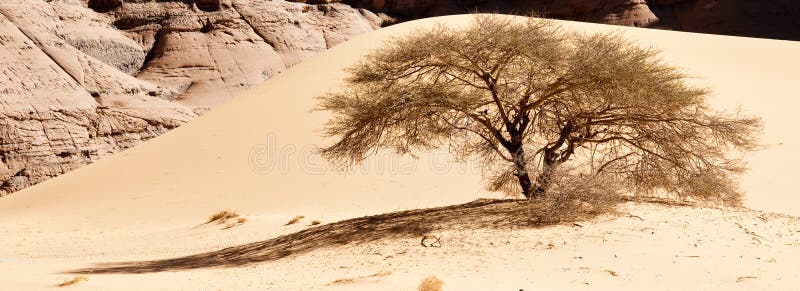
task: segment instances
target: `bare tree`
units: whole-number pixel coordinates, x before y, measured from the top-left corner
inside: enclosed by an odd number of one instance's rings
[[[357,163],[378,148],[391,148],[401,154],[447,145],[460,158],[476,157],[488,168],[501,164],[509,165],[490,173],[489,188],[495,190],[515,184],[525,197],[534,198],[548,191],[556,168],[571,161],[585,175],[614,174],[627,189],[641,193],[663,191],[696,198],[722,198],[736,200],[738,192],[730,176],[745,169],[735,154],[754,149],[761,120],[713,111],[703,101],[710,91],[688,85],[684,74],[663,62],[656,51],[637,47],[616,33],[584,34],[565,32],[555,22],[532,18],[526,20],[492,15],[480,15],[466,28],[453,28],[441,25],[393,39],[348,70],[351,74],[343,90],[321,96],[317,110],[331,110],[335,115],[325,126],[324,135],[338,138],[335,143],[320,150],[329,159]]]

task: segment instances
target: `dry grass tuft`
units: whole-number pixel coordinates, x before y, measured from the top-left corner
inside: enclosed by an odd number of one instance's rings
[[[313,220],[310,224],[310,226],[318,225],[321,224],[321,221],[317,220]]]
[[[350,284],[358,282],[360,280],[362,280],[374,278],[383,277],[391,275],[393,273],[390,271],[381,271],[383,272],[378,272],[370,275],[353,278],[344,278],[335,280],[328,284],[329,285],[335,285]]]
[[[226,226],[222,229],[229,229],[236,226],[240,225],[246,222],[247,220],[246,218],[240,217],[234,222],[227,222]]]
[[[431,276],[422,280],[422,281],[418,287],[418,291],[442,291],[442,288],[444,284],[444,282],[439,279],[435,276]]]
[[[351,284],[356,282],[356,279],[352,278],[345,278],[341,279],[338,279],[328,284],[329,285],[336,285],[347,284]]]
[[[225,223],[227,220],[239,217],[240,215],[236,212],[232,210],[223,210],[211,215],[206,223],[216,222],[222,224],[220,223]]]
[[[286,226],[291,225],[297,223],[302,219],[306,217],[303,215],[297,215],[289,221],[283,226]]]
[[[383,271],[368,276],[366,276],[370,278],[379,277],[383,277],[391,275],[393,273],[390,271]]]
[[[229,229],[242,224],[248,220],[246,218],[242,217],[236,212],[232,210],[223,210],[225,211],[220,211],[210,216],[206,224],[214,222],[218,224],[226,224],[222,229]]]
[[[64,287],[73,285],[83,281],[88,281],[88,277],[84,276],[77,276],[70,279],[65,280],[61,282],[56,285],[58,287]]]

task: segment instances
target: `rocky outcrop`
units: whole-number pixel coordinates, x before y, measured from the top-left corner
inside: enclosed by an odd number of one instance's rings
[[[56,32],[68,32],[67,25],[60,21],[53,7],[40,1],[0,3],[0,75],[4,79],[0,86],[0,182],[0,193],[8,193],[60,174],[139,143],[180,125],[195,115],[190,108],[164,100],[158,96],[170,96],[176,93],[157,85],[136,79],[77,49]],[[107,34],[109,40],[123,39],[113,30],[97,30]]]
[[[211,0],[178,1],[50,0],[20,0],[0,3],[0,157],[0,196],[23,188],[125,149],[179,126],[198,114],[231,98],[247,88],[264,80],[305,58],[354,36],[380,27],[386,17],[338,3],[327,5],[310,5],[283,1]]]
[[[381,27],[382,17],[365,10],[354,9],[344,4],[312,5],[282,1],[260,0],[196,0],[188,4],[182,1],[170,2],[139,1],[123,3],[121,7],[108,13],[114,20],[113,24],[142,46],[147,53],[147,63],[133,76],[161,84],[181,93],[171,100],[191,107],[201,112],[217,105],[237,95],[249,87],[267,79],[304,58],[326,49],[351,37]]]
[[[553,18],[712,33],[800,40],[800,2],[792,0],[539,0],[114,0],[0,0],[0,196],[55,176],[137,144],[174,128],[306,58],[355,36],[401,20],[475,11],[539,13]]]
[[[96,13],[77,5],[70,5],[65,2],[52,2],[48,5],[53,9],[46,12],[47,17],[45,21],[38,21],[43,24],[47,23],[46,20],[50,20],[51,28],[56,29],[52,33],[59,37],[69,45],[86,54],[127,74],[135,73],[143,64],[146,54],[142,46],[113,27],[107,24],[112,20],[109,16]],[[32,8],[48,9],[47,5],[40,4]],[[21,21],[29,17],[19,14]],[[7,13],[15,14],[19,12],[11,11]]]

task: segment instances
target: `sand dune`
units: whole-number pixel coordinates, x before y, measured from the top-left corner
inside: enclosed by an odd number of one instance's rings
[[[313,154],[313,146],[325,143],[317,133],[328,113],[308,111],[315,105],[313,97],[338,87],[345,74],[342,70],[389,37],[439,22],[455,25],[467,24],[471,16],[451,16],[404,23],[361,36],[301,63],[188,124],[137,147],[0,200],[0,268],[12,271],[0,275],[10,287],[36,289],[55,284],[57,278],[67,277],[57,272],[89,266],[99,262],[160,259],[213,251],[219,248],[264,240],[303,229],[314,219],[327,222],[382,212],[462,203],[481,197],[498,197],[483,190],[479,171],[446,163],[447,154],[421,154],[419,160],[382,153],[366,162],[367,168],[343,175]],[[748,155],[751,170],[742,179],[748,207],[800,216],[792,174],[800,159],[800,141],[793,133],[792,127],[800,121],[793,102],[800,91],[800,43],[627,28],[582,23],[562,22],[566,28],[582,31],[621,30],[634,41],[663,50],[663,58],[699,78],[695,81],[714,90],[713,106],[734,110],[740,106],[745,113],[760,116],[765,120],[764,150]],[[335,274],[362,278],[364,289],[381,280],[368,275],[381,271],[330,254],[338,251],[326,249],[268,264],[231,269],[193,269],[189,271],[149,274],[149,286],[196,289],[208,286],[239,289],[243,288],[312,289]],[[248,218],[248,222],[225,231],[217,224],[203,224],[208,215],[223,209],[234,209]],[[649,239],[629,239],[620,231],[607,235],[628,242],[632,265],[666,246],[642,244]],[[421,272],[435,272],[436,268],[413,269],[414,260],[404,262],[388,282],[404,290]],[[140,280],[132,275],[102,275],[76,285],[88,288],[119,287]],[[498,258],[461,246],[453,263],[463,260],[490,260],[491,270],[512,274],[516,264],[491,265]],[[336,268],[332,258],[310,269],[321,272],[291,277],[286,272],[303,270],[297,263],[316,264],[314,259],[330,256],[351,265],[348,272],[323,273],[329,268]],[[741,235],[741,229],[729,225],[719,226],[720,217],[703,218],[696,233],[723,233],[722,237]],[[653,211],[653,221],[669,219],[672,210],[633,205],[642,212]],[[524,231],[527,240],[565,231],[561,228]],[[457,270],[449,269],[448,277],[454,286],[466,286],[478,279],[459,279]],[[730,245],[728,257],[743,255],[752,242]],[[599,242],[578,244],[569,254],[590,252]],[[775,254],[798,246],[790,235]],[[607,237],[600,232],[583,233],[578,229],[569,236]],[[630,287],[642,287],[648,277],[636,275]],[[308,218],[289,226],[282,225],[299,213]],[[775,269],[764,267],[761,278],[770,281]],[[282,279],[264,279],[256,271],[273,273]],[[701,210],[673,210],[688,217]],[[770,226],[789,228],[791,218]],[[636,227],[616,219],[612,227]],[[782,268],[798,268],[790,262],[778,259]],[[391,239],[388,244],[407,244],[412,242]],[[327,287],[349,289],[354,286],[333,284]],[[713,261],[722,266],[732,262],[722,259]],[[783,278],[785,283],[797,282],[798,278]],[[663,244],[684,242],[679,237]],[[239,279],[256,280],[253,286]],[[681,236],[676,227],[669,235]],[[438,259],[447,260],[446,254],[438,253]],[[662,273],[680,269],[664,267]],[[635,267],[623,272],[637,274]],[[557,264],[557,257],[549,257],[550,262]]]

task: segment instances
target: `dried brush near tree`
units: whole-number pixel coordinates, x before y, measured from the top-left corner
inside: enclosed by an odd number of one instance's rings
[[[536,198],[551,190],[557,173],[586,178],[611,177],[618,189],[641,194],[662,191],[696,199],[738,203],[740,197],[733,176],[745,170],[739,155],[755,148],[760,119],[711,110],[704,101],[710,90],[689,86],[686,74],[660,60],[658,51],[638,47],[617,33],[582,34],[564,31],[553,21],[533,18],[523,19],[493,15],[478,15],[467,28],[453,28],[440,25],[393,39],[351,68],[343,90],[321,96],[317,110],[333,111],[333,118],[324,126],[324,135],[336,138],[336,142],[321,149],[322,155],[333,161],[357,163],[378,149],[389,148],[403,154],[446,146],[460,159],[475,158],[482,163],[490,190],[513,190],[528,198]]]

